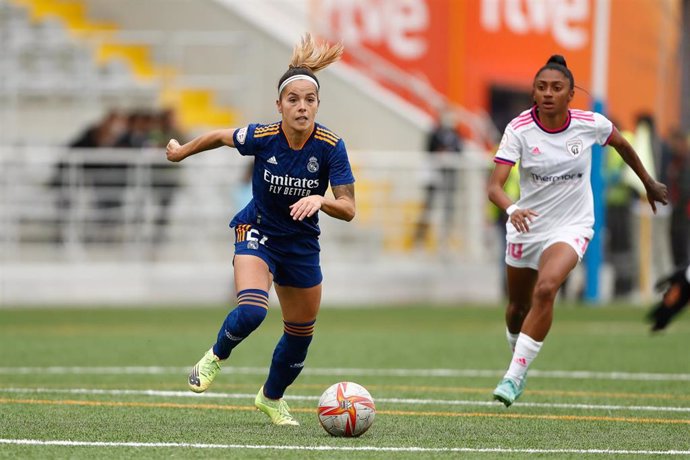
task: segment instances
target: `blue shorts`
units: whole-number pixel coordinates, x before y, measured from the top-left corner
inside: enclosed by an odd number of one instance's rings
[[[315,237],[293,237],[289,238],[269,237],[263,235],[259,229],[249,224],[240,224],[235,227],[235,255],[252,255],[260,258],[268,265],[269,271],[273,274],[274,282],[279,285],[301,288],[309,288],[320,284],[323,279],[320,263],[320,251],[318,241]]]

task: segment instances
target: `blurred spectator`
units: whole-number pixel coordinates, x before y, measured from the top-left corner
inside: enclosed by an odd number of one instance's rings
[[[154,220],[155,226],[154,243],[159,245],[164,239],[164,233],[169,221],[169,209],[179,184],[180,166],[172,163],[155,161],[151,166],[151,176],[153,197],[157,212]],[[158,148],[165,148],[169,140],[174,138],[182,143],[186,142],[185,137],[179,127],[175,111],[171,109],[167,109],[156,115],[152,121],[148,141],[151,146]]]
[[[415,230],[414,239],[415,244],[424,244],[430,227],[434,198],[440,192],[444,201],[443,212],[443,236],[447,237],[453,225],[453,215],[455,207],[454,198],[457,179],[457,168],[454,162],[461,151],[463,146],[463,141],[457,130],[455,115],[447,108],[441,112],[437,125],[428,135],[427,150],[429,154],[429,162],[430,172],[425,189],[425,197],[422,211]]]
[[[660,291],[664,291],[662,300],[653,306],[647,317],[652,324],[652,332],[664,330],[672,320],[675,317],[690,303],[690,265],[686,265],[679,268],[672,274],[663,278],[657,282],[656,289]]]
[[[122,188],[126,180],[126,165],[105,165],[99,162],[80,161],[76,162],[64,157],[57,165],[50,185],[56,190],[59,225],[59,233],[57,240],[63,242],[68,240],[65,223],[69,220],[68,214],[74,209],[74,190],[69,187],[76,180],[81,180],[80,184],[89,187],[93,193],[93,199],[100,214],[99,221],[111,223],[117,220],[114,214],[119,211],[122,201]],[[83,131],[68,146],[77,149],[91,149],[113,147],[126,129],[126,117],[118,111],[112,109],[103,118]],[[97,235],[101,232],[93,232]]]
[[[101,120],[85,129],[69,146],[73,148],[89,148],[110,147],[114,146],[126,130],[126,116],[117,111],[113,110],[105,115]]]
[[[606,162],[606,217],[607,233],[606,244],[608,260],[614,270],[614,287],[613,292],[614,298],[630,294],[635,284],[635,253],[633,249],[632,232],[632,207],[634,194],[631,188],[623,180],[623,173],[625,169],[625,162],[611,147],[607,147],[605,156]],[[620,130],[623,137],[634,146],[634,133],[626,130]]]
[[[158,114],[155,121],[151,135],[152,142],[156,147],[165,148],[170,139],[178,139],[181,143],[185,136],[184,136],[178,122],[175,110],[173,109],[165,109]]]
[[[74,205],[69,201],[75,194],[66,186],[79,179],[91,191],[96,215],[93,220],[102,227],[88,233],[87,241],[110,241],[124,219],[123,205],[132,170],[135,166],[149,168],[142,177],[150,177],[151,198],[154,203],[155,214],[152,218],[155,226],[154,242],[162,242],[164,229],[168,222],[168,210],[179,182],[179,168],[151,157],[151,162],[133,162],[134,158],[124,152],[113,161],[114,150],[106,151],[107,157],[90,159],[97,152],[89,153],[83,161],[76,162],[64,159],[58,163],[51,185],[58,190],[58,211],[62,217]],[[101,120],[85,129],[69,146],[76,149],[121,148],[135,149],[144,148],[164,148],[169,138],[173,137],[183,141],[184,137],[177,124],[174,111],[167,109],[157,113],[139,110],[127,114],[114,110],[107,113]],[[141,208],[135,214],[141,216]]]
[[[153,136],[154,120],[154,116],[148,112],[140,111],[136,111],[128,115],[127,125],[127,129],[117,141],[116,147],[129,148],[139,148],[154,147]]]
[[[87,234],[87,241],[96,242],[109,242],[116,238],[116,233],[120,231],[119,227],[123,221],[123,201],[128,181],[129,161],[125,158],[118,162],[106,161],[99,157],[94,156],[94,162],[90,161],[91,153],[82,164],[84,184],[92,189],[96,212],[95,226]],[[110,148],[119,146],[120,139],[128,133],[129,127],[126,116],[116,111],[111,111],[96,129],[97,137],[96,145],[85,144],[78,141],[71,144],[72,148]],[[95,151],[92,155],[98,155]]]
[[[671,156],[666,171],[671,206],[670,241],[673,263],[676,268],[690,263],[689,255],[690,251],[690,143],[686,134],[676,129],[671,135],[668,144]]]
[[[652,287],[646,283],[650,280],[670,271],[672,266],[669,236],[670,215],[671,211],[669,206],[658,206],[656,214],[648,213],[646,193],[641,181],[637,179],[631,168],[625,168],[623,179],[636,193],[639,198],[633,205],[634,221],[634,236],[633,241],[634,249],[638,256],[638,267],[641,292],[645,292]],[[660,167],[663,158],[662,149],[663,144],[656,130],[655,120],[651,114],[643,113],[637,116],[634,131],[634,148],[638,154],[643,165],[654,177],[663,178],[663,172]]]

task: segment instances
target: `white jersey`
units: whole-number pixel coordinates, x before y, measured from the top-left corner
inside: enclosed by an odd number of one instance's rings
[[[566,122],[560,129],[548,130],[539,122],[535,107],[523,112],[507,126],[494,160],[494,162],[513,165],[519,162],[520,184],[520,199],[516,204],[522,209],[531,209],[540,215],[532,219],[527,233],[519,233],[509,221],[507,225],[507,241],[514,243],[525,243],[545,240],[556,231],[564,228],[585,230],[585,235],[589,240],[593,235],[594,216],[593,199],[590,181],[591,163],[591,147],[595,144],[606,145],[613,132],[613,123],[601,114],[578,110],[569,110]]]

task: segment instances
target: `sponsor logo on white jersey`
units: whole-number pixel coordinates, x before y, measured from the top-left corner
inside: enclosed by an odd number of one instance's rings
[[[534,182],[538,182],[545,183],[543,182],[558,183],[562,183],[566,181],[570,181],[580,179],[583,177],[583,173],[577,172],[579,173],[567,173],[559,175],[541,175],[534,173],[530,174]]]

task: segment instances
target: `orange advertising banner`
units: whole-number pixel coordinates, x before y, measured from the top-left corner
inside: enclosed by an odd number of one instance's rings
[[[587,88],[590,74],[592,8],[590,0],[523,1],[480,0],[464,1],[466,10],[461,14],[451,15],[450,20],[454,22],[452,29],[463,32],[449,36],[450,41],[460,40],[464,43],[457,46],[463,50],[463,54],[450,57],[461,72],[455,75],[456,84],[448,95],[454,100],[470,108],[487,107],[490,87],[495,86],[513,87],[529,92],[536,72],[554,54],[563,54],[577,82]],[[443,2],[429,1],[438,6]]]
[[[552,54],[563,54],[574,75],[577,87],[573,107],[587,109],[591,106],[593,34],[597,0],[312,0],[319,28],[327,38],[343,40],[346,47],[346,60],[377,79],[380,83],[426,110],[433,110],[422,88],[426,85],[453,102],[472,110],[491,111],[493,96],[501,89],[522,93],[528,104],[533,77]],[[610,0],[611,13],[609,43],[607,106],[611,116],[630,128],[635,117],[642,112],[654,113],[662,125],[670,125],[678,114],[679,75],[678,60],[678,42],[680,35],[680,0]]]
[[[446,95],[450,89],[448,79],[449,67],[454,63],[449,58],[451,52],[449,38],[454,32],[448,28],[452,25],[448,18],[449,0],[314,0],[313,18],[320,33],[330,39],[343,41],[346,47],[345,60],[353,63],[363,71],[376,76],[378,71],[386,76],[377,78],[384,83],[395,86],[393,74],[400,73],[418,78],[429,84],[436,90]],[[399,84],[395,91],[405,92],[404,84]],[[379,70],[376,66],[387,66],[388,70]]]

